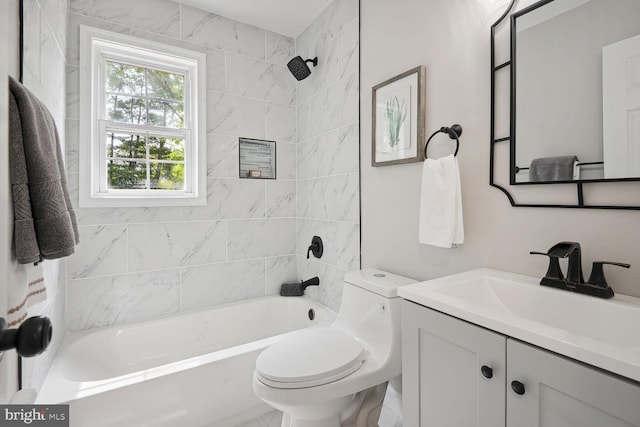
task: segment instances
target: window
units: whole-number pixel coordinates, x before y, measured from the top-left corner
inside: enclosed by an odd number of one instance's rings
[[[125,206],[201,205],[206,203],[205,105],[205,54],[87,27],[81,25],[81,51],[80,92],[81,106],[80,129],[83,142],[80,147],[80,207]]]

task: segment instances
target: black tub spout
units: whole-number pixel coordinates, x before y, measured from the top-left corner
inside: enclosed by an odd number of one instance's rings
[[[317,276],[304,281],[297,283],[285,283],[281,285],[280,294],[282,296],[300,296],[304,295],[305,289],[309,286],[319,286],[319,279]]]

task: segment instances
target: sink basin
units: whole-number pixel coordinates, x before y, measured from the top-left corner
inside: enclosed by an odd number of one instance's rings
[[[640,382],[640,298],[617,295],[608,300],[540,286],[538,278],[485,268],[400,287],[397,292],[403,298],[555,352],[635,380]]]

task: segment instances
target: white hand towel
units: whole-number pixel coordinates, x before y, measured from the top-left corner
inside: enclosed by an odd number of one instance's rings
[[[19,270],[15,272],[15,276],[17,283],[13,286],[9,286],[7,290],[8,294],[8,305],[7,320],[9,328],[16,328],[28,317],[28,308],[35,304],[46,300],[46,290],[43,271],[43,264],[42,262],[35,266],[31,264],[16,265]]]
[[[464,239],[461,190],[458,162],[456,156],[451,155],[438,159],[425,159],[423,167],[419,227],[419,243],[444,248],[450,248],[463,243]]]

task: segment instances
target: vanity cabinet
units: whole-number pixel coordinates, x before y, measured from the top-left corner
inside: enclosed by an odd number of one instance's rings
[[[402,307],[403,393],[404,424],[408,426],[433,427],[619,427],[640,426],[640,385],[600,370],[414,303],[405,300]]]

